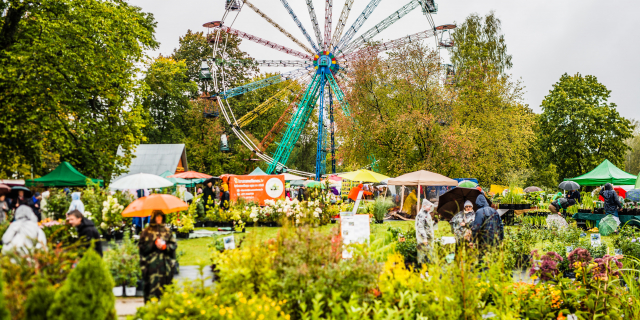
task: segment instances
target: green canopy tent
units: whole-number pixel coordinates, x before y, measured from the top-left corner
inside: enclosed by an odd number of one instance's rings
[[[97,183],[101,186],[104,186],[103,180],[97,179],[90,179],[78,171],[69,163],[65,161],[61,163],[58,167],[48,174],[40,178],[26,181],[26,186],[31,187],[87,187],[87,180],[89,180],[93,183]]]
[[[565,179],[567,181],[572,181],[576,182],[582,186],[599,186],[607,183],[611,183],[615,185],[632,185],[636,182],[637,176],[628,173],[618,168],[609,161],[605,160],[592,171],[578,177]]]
[[[174,183],[175,186],[175,184],[182,185],[188,185],[193,183],[189,180],[180,178],[166,178],[169,176],[175,174],[168,170],[159,175],[162,177]]]
[[[635,185],[635,189],[640,189],[640,175],[639,175],[636,181]]]

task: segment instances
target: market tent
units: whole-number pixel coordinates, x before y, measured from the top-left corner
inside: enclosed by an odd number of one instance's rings
[[[169,171],[168,170],[159,175],[159,176],[164,178],[178,185],[188,185],[193,183],[189,180],[180,178],[166,178],[169,176],[174,174]]]
[[[458,186],[458,182],[455,180],[442,175],[424,170],[413,172],[405,174],[396,178],[389,179],[387,182],[388,185],[406,185],[410,186],[413,185],[436,186]]]
[[[251,176],[258,175],[267,175],[267,173],[266,173],[258,167],[249,174],[247,174]]]
[[[65,161],[61,163],[58,167],[48,174],[40,178],[26,181],[26,186],[33,187],[78,187],[87,186],[87,178],[94,183],[99,183],[101,187],[104,185],[103,180],[97,179],[89,179],[78,171],[69,163]]]
[[[592,171],[578,177],[565,179],[567,181],[573,181],[578,183],[582,186],[599,186],[607,183],[611,183],[615,185],[633,185],[636,181],[637,177],[618,168],[609,161],[605,160]]]
[[[360,169],[356,171],[339,174],[338,177],[349,180],[354,181],[367,182],[371,182],[378,183],[384,180],[389,179],[389,177],[369,170]]]
[[[295,175],[287,173],[283,173],[285,182],[286,181],[301,180],[307,180],[307,178],[305,177]]]
[[[404,186],[406,185],[411,186],[415,185],[420,186],[458,186],[458,181],[455,180],[442,175],[424,170],[420,170],[402,175],[396,178],[390,179],[387,182],[388,185],[399,185]],[[421,205],[420,198],[420,191],[418,194],[416,209],[418,212]],[[404,202],[404,188],[402,188],[402,192],[401,209]]]
[[[635,189],[640,189],[640,175],[639,175],[636,181],[635,185]]]

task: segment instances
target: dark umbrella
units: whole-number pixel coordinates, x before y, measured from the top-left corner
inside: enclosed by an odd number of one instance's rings
[[[449,221],[453,216],[464,208],[464,204],[467,200],[473,203],[474,211],[479,209],[475,203],[478,196],[483,194],[481,191],[475,188],[465,188],[457,187],[442,194],[439,198],[438,209],[437,211],[443,219]],[[491,201],[487,198],[487,202],[491,205]]]
[[[212,178],[208,178],[201,183],[206,186],[209,182],[216,183],[214,182],[222,179],[218,177],[217,177],[210,177]]]
[[[0,184],[0,195],[4,195],[9,193],[11,191],[11,187],[8,186],[4,184]]]
[[[24,197],[27,198],[32,196],[32,192],[28,188],[21,186],[15,186],[11,188],[11,190],[10,194],[11,198],[17,198],[18,194],[18,191],[24,191]]]
[[[580,189],[580,185],[577,183],[573,181],[564,181],[560,183],[558,187],[563,190],[578,190]]]
[[[526,188],[525,187],[524,192],[526,193],[537,192],[542,191],[544,190],[540,188],[535,186],[531,186]]]

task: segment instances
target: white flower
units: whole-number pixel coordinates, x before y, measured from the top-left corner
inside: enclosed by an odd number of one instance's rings
[[[105,207],[109,206],[108,202],[106,201],[103,202],[103,207]]]
[[[315,211],[316,213],[320,213],[323,211],[319,208],[316,208]]]
[[[100,225],[100,229],[101,228],[105,230],[108,228],[107,224],[104,222],[103,221]]]

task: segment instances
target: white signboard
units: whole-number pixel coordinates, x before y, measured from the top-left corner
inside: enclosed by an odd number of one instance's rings
[[[592,247],[596,247],[601,245],[601,235],[598,233],[595,233],[591,234],[591,243]]]
[[[455,237],[449,237],[443,236],[441,239],[441,243],[442,245],[451,244],[456,244],[456,240]]]
[[[235,239],[233,235],[232,236],[228,236],[223,238],[224,245],[224,249],[226,250],[235,249],[236,247],[235,243]]]
[[[350,215],[348,216],[341,216],[341,234],[344,244],[347,245],[354,243],[364,243],[368,242],[370,235],[370,226],[369,222],[370,218],[369,215]],[[347,250],[343,250],[343,258],[348,259],[352,257],[352,253]]]

